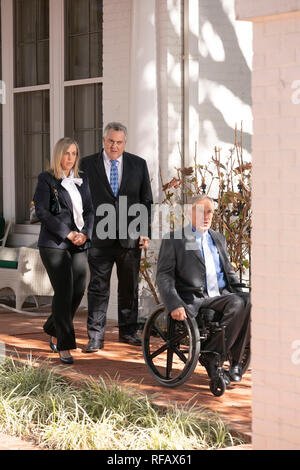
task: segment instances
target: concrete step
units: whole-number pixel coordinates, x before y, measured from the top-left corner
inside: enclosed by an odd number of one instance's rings
[[[38,235],[40,231],[40,228],[41,224],[39,223],[35,224],[31,224],[27,223],[29,224],[14,224],[11,231],[15,233],[19,233],[36,234]]]
[[[40,230],[40,224],[33,224],[35,225],[27,224],[14,224],[12,227],[8,237],[6,245],[9,247],[17,247],[24,246],[36,248],[39,234]]]

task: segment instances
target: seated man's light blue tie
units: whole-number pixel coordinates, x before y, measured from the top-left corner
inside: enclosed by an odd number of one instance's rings
[[[220,294],[219,290],[217,277],[215,265],[212,253],[208,244],[207,235],[206,231],[203,235],[202,243],[206,269],[206,276],[207,292],[210,297],[219,296]]]
[[[113,192],[115,196],[117,196],[119,187],[118,176],[118,172],[117,163],[115,160],[111,160],[110,163],[111,163],[110,176],[110,184]]]

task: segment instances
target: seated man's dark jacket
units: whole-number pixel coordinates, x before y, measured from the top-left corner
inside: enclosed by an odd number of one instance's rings
[[[143,204],[147,210],[147,220],[145,220],[145,231],[136,229],[139,235],[151,237],[151,206],[153,201],[150,180],[146,161],[142,158],[133,154],[127,152],[123,152],[123,170],[120,188],[117,197],[113,193],[110,184],[106,174],[103,158],[103,149],[101,152],[82,159],[80,164],[83,171],[88,177],[90,186],[95,214],[94,226],[92,240],[92,246],[100,248],[108,247],[114,245],[114,239],[106,238],[100,239],[97,234],[97,225],[107,215],[98,215],[98,210],[101,205],[108,204],[114,206],[116,213],[116,238],[119,238],[121,245],[125,248],[134,248],[138,247],[139,237],[133,238],[128,231],[128,227],[135,218],[135,216],[128,215],[125,211],[135,204]],[[125,234],[124,238],[119,237],[119,221],[120,211],[125,227]],[[120,196],[127,196],[127,206],[124,208],[120,206]]]
[[[33,199],[35,204],[35,208],[36,214],[41,223],[41,228],[38,243],[38,247],[44,247],[66,249],[76,246],[65,237],[72,231],[79,231],[74,221],[72,201],[68,191],[61,185],[62,179],[58,180],[48,172],[46,171],[39,175],[38,182]],[[81,172],[80,177],[83,181],[81,186],[77,185],[78,190],[82,198],[84,226],[80,232],[87,236],[88,240],[81,246],[75,248],[80,251],[89,248],[92,233],[94,217],[94,210],[89,187],[88,178]],[[53,192],[53,187],[57,188],[59,203],[62,211],[57,215],[53,215],[50,211],[50,199]]]
[[[191,228],[173,232],[163,239],[159,253],[157,271],[157,282],[162,301],[169,312],[181,307],[185,307],[191,315],[196,316],[207,293],[205,291],[205,263],[191,229]],[[225,242],[225,237],[220,233],[210,229],[209,232],[218,250],[223,269],[224,275],[227,283],[226,288],[229,292],[238,292],[243,290],[239,287],[234,286],[239,284],[239,280],[231,265]]]

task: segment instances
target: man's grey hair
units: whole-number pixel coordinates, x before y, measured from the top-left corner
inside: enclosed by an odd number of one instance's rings
[[[118,122],[111,122],[107,124],[104,130],[104,137],[106,137],[108,132],[111,130],[117,131],[121,131],[124,133],[126,140],[128,134],[126,126]]]
[[[214,199],[209,196],[205,194],[196,194],[198,195],[188,196],[187,200],[187,204],[189,204],[193,205],[198,202],[201,201],[208,199],[214,206]]]

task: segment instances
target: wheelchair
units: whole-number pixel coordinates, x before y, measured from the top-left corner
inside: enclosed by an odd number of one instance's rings
[[[214,396],[218,397],[224,394],[226,387],[226,382],[224,376],[223,362],[227,361],[231,364],[231,356],[226,352],[225,343],[225,327],[220,326],[216,318],[215,311],[210,309],[200,309],[196,319],[187,313],[187,318],[183,321],[174,320],[166,310],[162,303],[149,315],[144,327],[142,340],[144,360],[150,372],[159,384],[168,387],[175,387],[180,385],[187,381],[196,368],[198,361],[201,363],[201,354],[206,353],[205,349],[201,350],[201,343],[206,341],[213,334],[220,333],[222,340],[222,354],[215,353],[217,366],[214,376],[210,378],[210,390]],[[250,362],[250,343],[245,349],[244,355],[242,359],[242,375],[248,370]]]

